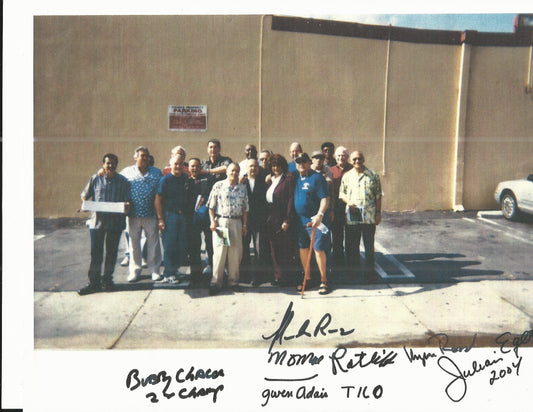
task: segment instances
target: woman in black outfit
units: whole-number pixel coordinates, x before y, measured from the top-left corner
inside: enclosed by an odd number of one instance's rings
[[[266,224],[274,271],[274,281],[271,283],[276,286],[283,285],[287,283],[289,279],[289,274],[291,267],[294,247],[291,234],[294,228],[295,211],[294,208],[294,196],[295,184],[292,174],[288,172],[288,167],[286,159],[281,154],[273,154],[268,161],[268,169],[271,173],[269,178],[270,182],[270,186],[267,192],[266,196],[269,207],[269,213]]]

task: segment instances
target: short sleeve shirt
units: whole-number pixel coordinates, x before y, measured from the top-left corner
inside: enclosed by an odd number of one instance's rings
[[[122,170],[121,174],[130,182],[131,188],[132,206],[131,204],[130,215],[132,217],[155,217],[156,215],[154,201],[155,203],[155,197],[162,174],[158,168],[151,166],[149,166],[145,174],[141,174],[141,173],[136,165],[132,165]]]
[[[295,161],[291,161],[288,165],[288,172],[293,173],[297,172],[297,167]]]
[[[193,213],[198,202],[198,196],[202,197],[202,203],[204,206],[207,202],[210,193],[214,183],[214,177],[210,175],[197,179],[190,177],[188,181],[188,208],[189,213]]]
[[[375,224],[376,210],[376,200],[382,198],[382,192],[379,175],[366,167],[362,174],[358,175],[355,169],[349,170],[342,178],[339,194],[339,198],[343,200],[348,205],[355,205],[361,210],[362,221],[358,223]],[[347,216],[347,224],[356,224],[359,222],[350,221]]]
[[[186,213],[187,209],[188,176],[183,173],[178,177],[171,173],[160,178],[157,194],[161,196],[165,199],[165,210],[177,213]]]
[[[202,169],[205,170],[209,170],[217,168],[221,166],[228,166],[233,162],[231,158],[223,156],[219,156],[215,162],[212,162],[210,158],[201,161]],[[225,179],[226,175],[221,173],[215,173],[214,176],[216,181],[220,181],[223,179]]]
[[[350,164],[346,164],[346,166],[344,169],[337,165],[334,166],[329,169],[331,170],[333,177],[333,197],[338,200],[339,194],[339,190],[341,182],[342,177],[349,171],[354,167]]]
[[[244,212],[248,212],[249,208],[247,192],[245,185],[241,184],[236,184],[233,188],[227,179],[225,180],[215,183],[209,197],[208,204],[208,209],[214,209],[215,213],[222,216],[228,216],[233,217],[242,216]]]
[[[310,218],[318,213],[320,203],[323,198],[329,197],[329,189],[325,178],[319,173],[313,170],[310,170],[308,176],[303,176],[298,173],[295,173],[296,184],[295,189],[294,203],[296,212],[300,218],[300,222],[305,225],[311,220]]]
[[[126,178],[117,174],[111,179],[105,176],[100,176],[97,174],[93,175],[81,194],[88,200],[92,199],[97,202],[127,202],[131,200],[130,185]],[[93,212],[89,221],[89,228],[94,229],[99,229],[120,231],[124,229],[125,225],[125,215],[120,213]]]

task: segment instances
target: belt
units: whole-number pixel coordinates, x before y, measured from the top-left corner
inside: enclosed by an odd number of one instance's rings
[[[240,219],[243,217],[241,216],[230,216],[220,215],[216,214],[216,217],[228,219]]]

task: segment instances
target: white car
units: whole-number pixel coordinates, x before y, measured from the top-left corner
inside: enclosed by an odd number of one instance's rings
[[[530,174],[526,179],[522,179],[506,181],[499,183],[495,191],[494,196],[496,200],[500,205],[504,217],[511,220],[515,220],[521,211],[522,212],[533,214],[533,174]]]

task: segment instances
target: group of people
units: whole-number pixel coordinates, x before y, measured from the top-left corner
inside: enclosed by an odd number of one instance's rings
[[[178,269],[189,264],[191,287],[209,285],[209,294],[213,296],[225,287],[237,291],[241,290],[239,283],[245,281],[257,286],[267,281],[276,287],[295,283],[298,291],[318,286],[318,293],[323,295],[331,292],[328,277],[332,267],[358,268],[360,258],[359,244],[362,236],[365,248],[366,281],[375,281],[374,262],[374,234],[381,220],[381,201],[382,193],[379,175],[366,167],[363,153],[357,150],[350,154],[346,148],[327,142],[309,156],[297,141],[289,146],[290,164],[283,155],[266,150],[259,152],[252,143],[245,146],[245,159],[238,164],[221,154],[221,142],[214,138],[207,143],[208,159],[191,158],[186,163],[186,151],[181,145],[172,149],[169,164],[161,171],[154,166],[148,148],[141,146],[134,150],[134,164],[117,173],[118,157],[110,153],[104,155],[102,168],[92,177],[81,194],[81,199],[99,202],[124,202],[124,213],[101,211],[93,212],[89,223],[91,242],[91,260],[88,285],[77,292],[81,295],[116,290],[113,275],[121,232],[126,231],[129,273],[128,282],[138,282],[143,267],[147,268],[154,283],[179,284]],[[305,270],[313,256],[321,279],[314,283],[310,270]],[[206,246],[207,264],[202,268],[201,251],[202,235]],[[144,231],[146,256],[142,257],[141,236]]]

